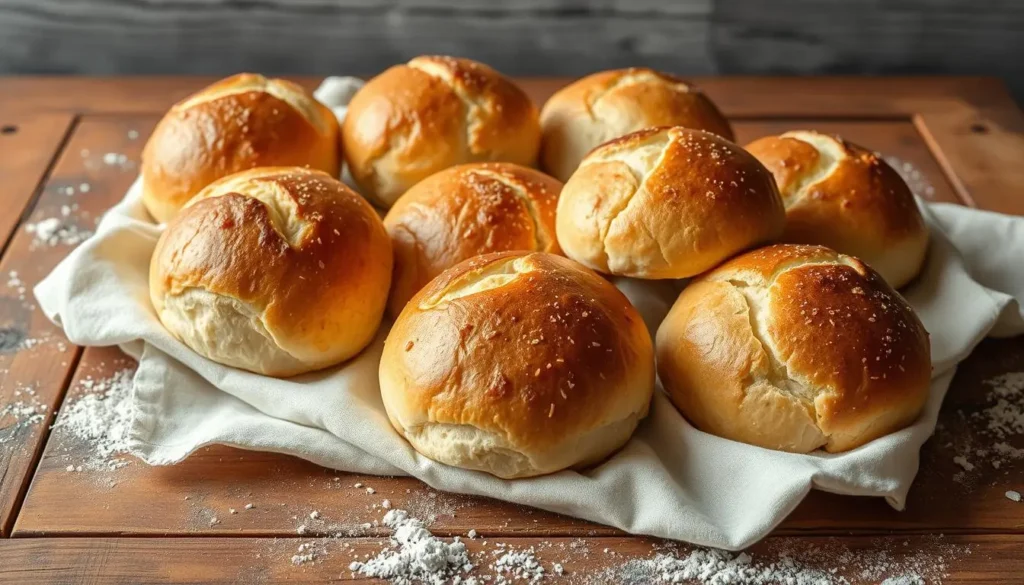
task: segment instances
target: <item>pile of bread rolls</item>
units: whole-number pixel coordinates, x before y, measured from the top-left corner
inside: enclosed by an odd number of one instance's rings
[[[342,124],[304,89],[286,81],[245,74],[220,81],[172,107],[145,145],[142,175],[143,200],[154,219],[167,224],[151,260],[150,289],[155,312],[170,334],[209,360],[264,375],[290,376],[346,362],[371,343],[386,313],[393,319],[379,367],[381,398],[393,426],[418,452],[439,462],[514,479],[597,464],[625,444],[648,411],[658,374],[674,406],[699,430],[766,448],[798,452],[850,450],[911,423],[924,407],[930,375],[929,334],[896,289],[920,272],[929,239],[926,226],[906,183],[877,155],[836,137],[800,130],[738,146],[726,118],[702,91],[675,76],[639,68],[598,73],[576,81],[552,96],[540,111],[515,83],[480,62],[448,57],[418,57],[372,78],[354,97]],[[653,337],[629,300],[607,279],[612,276],[646,279],[690,279]],[[356,188],[337,180],[346,163]]]

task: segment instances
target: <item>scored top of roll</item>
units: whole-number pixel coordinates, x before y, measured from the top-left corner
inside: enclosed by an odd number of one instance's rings
[[[510,163],[470,163],[443,170],[420,182],[403,195],[390,210],[384,221],[395,250],[395,268],[389,310],[396,317],[411,297],[438,274],[464,260],[486,253],[515,250],[560,253],[555,233],[555,211],[562,183],[538,171]]]
[[[902,287],[920,272],[927,249],[928,228],[906,182],[877,154],[837,137],[811,131],[791,131],[778,136],[763,137],[745,147],[772,172],[778,184],[786,209],[786,226],[782,239],[787,242],[824,245],[864,260],[896,288]]]
[[[664,126],[678,126],[709,131],[729,140],[733,140],[733,132],[727,120],[709,98],[695,86],[676,76],[651,69],[638,67],[598,72],[582,78],[556,92],[544,105],[541,112],[541,122],[543,134],[541,160],[544,169],[560,180],[566,181],[589,151],[607,141],[644,128]]]
[[[757,159],[733,143],[709,132],[674,127],[645,129],[608,142],[590,153],[565,185],[559,200],[556,225],[559,244],[567,256],[601,272],[631,277],[656,279],[689,277],[709,269],[748,247],[774,239],[781,233],[786,216],[772,175]]]
[[[393,425],[420,452],[436,460],[461,467],[482,470],[503,477],[524,477],[595,463],[625,443],[648,408],[654,384],[653,352],[649,333],[638,313],[615,287],[591,271],[563,257],[541,253],[506,252],[479,256],[445,271],[412,299],[395,323],[386,342],[380,366],[381,396]]]
[[[226,78],[203,89],[173,106],[160,121],[145,145],[141,168],[144,204],[158,222],[167,222],[200,190],[216,180],[236,172],[260,166],[307,166],[337,176],[340,170],[340,147],[338,123],[332,112],[316,100],[302,87],[283,79],[268,79],[260,75],[244,73]]]
[[[865,263],[820,246],[773,245],[741,255],[693,281],[685,288],[656,333],[659,376],[672,400],[689,420],[706,432],[764,447],[806,453],[821,448],[831,452],[846,451],[910,424],[919,414],[928,396],[931,369],[928,333],[908,303]]]
[[[364,199],[336,179],[320,171],[293,167],[263,167],[231,175],[210,185],[192,200],[163,232],[154,251],[150,267],[150,293],[155,310],[167,329],[192,349],[214,361],[260,373],[285,376],[328,366],[353,356],[370,342],[380,322],[390,282],[392,255],[389,239],[377,214]]]
[[[444,168],[467,162],[504,161],[530,166],[534,164],[539,147],[540,133],[537,108],[520,88],[492,68],[472,60],[440,56],[420,56],[405,64],[392,67],[370,80],[352,99],[342,129],[346,158],[353,176],[362,193],[380,206],[388,207],[403,193],[419,181]]]

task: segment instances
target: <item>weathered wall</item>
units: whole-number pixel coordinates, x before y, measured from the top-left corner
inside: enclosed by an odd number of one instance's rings
[[[0,73],[70,73],[93,74],[164,73],[227,73],[243,70],[296,74],[371,73],[420,53],[443,53],[472,56],[511,74],[576,75],[603,68],[643,64],[686,74],[751,73],[987,74],[1003,77],[1019,97],[1024,95],[1024,0],[597,0],[462,0],[0,0]]]

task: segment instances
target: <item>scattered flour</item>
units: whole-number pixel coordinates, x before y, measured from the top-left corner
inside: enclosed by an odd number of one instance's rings
[[[959,438],[953,461],[964,470],[953,476],[957,482],[968,485],[972,478],[968,474],[979,471],[979,466],[986,464],[999,471],[1005,463],[1024,459],[1024,449],[1013,446],[1009,442],[1019,440],[1024,434],[1024,372],[1011,372],[987,380],[983,383],[988,389],[986,396],[988,405],[983,409],[960,419],[969,424],[969,431]]]
[[[8,274],[7,287],[15,292],[18,296],[19,300],[26,300],[27,285],[21,280],[17,271],[10,271]]]
[[[135,161],[129,159],[128,155],[121,153],[111,152],[95,155],[89,149],[82,149],[80,152],[85,168],[94,170],[104,167],[115,167],[122,171],[129,171],[134,169],[137,165]]]
[[[60,245],[77,245],[94,234],[91,230],[80,228],[74,224],[66,222],[60,217],[51,217],[32,223],[26,224],[25,229],[34,236],[32,247],[47,246],[52,247]],[[70,214],[70,206],[67,213],[62,216],[66,217]]]
[[[301,543],[298,547],[298,552],[290,558],[293,565],[301,565],[318,560],[322,556],[322,551],[316,548],[316,542],[309,542],[305,543]]]
[[[462,578],[460,574],[467,573],[473,569],[465,544],[456,537],[450,543],[436,537],[427,529],[422,521],[412,517],[404,510],[395,509],[387,512],[382,523],[393,530],[392,540],[394,546],[384,550],[374,557],[364,562],[354,560],[349,567],[352,572],[365,576],[387,579],[395,585],[410,585],[414,583],[425,583],[429,585],[443,585],[450,582],[466,585],[474,585],[478,582],[474,577]]]
[[[671,583],[692,582],[711,585],[766,585],[778,583],[797,585],[829,585],[846,582],[838,580],[829,571],[806,567],[788,557],[782,557],[774,564],[755,564],[750,556],[744,552],[734,556],[726,552],[713,549],[695,549],[685,556],[658,554],[653,559],[628,561],[622,568],[620,575],[624,584],[637,585],[644,583]]]
[[[928,553],[912,550],[909,542],[880,544],[870,549],[853,549],[834,541],[826,541],[811,548],[788,549],[789,544],[773,544],[769,552],[761,553],[756,559],[747,553],[734,554],[713,549],[699,548],[677,554],[662,552],[652,558],[631,560],[582,583],[616,583],[622,585],[635,585],[659,583],[692,583],[702,585],[847,585],[865,583],[881,583],[891,585],[941,584],[946,575],[947,562],[972,551],[969,547],[945,543],[941,537],[931,537]]]
[[[914,574],[906,574],[895,577],[891,577],[884,580],[880,585],[925,585],[925,581],[921,576]]]
[[[54,427],[85,443],[88,447],[88,454],[81,464],[87,469],[116,469],[129,464],[129,460],[124,457],[130,450],[129,436],[133,415],[131,393],[134,370],[126,367],[109,378],[97,380],[90,377],[82,380],[78,385],[86,392],[62,408]]]
[[[934,198],[935,192],[935,188],[925,176],[911,163],[902,160],[893,156],[885,156],[884,159],[904,180],[912,192],[923,199],[929,200]]]
[[[987,429],[995,438],[1004,439],[1024,434],[1024,372],[1014,372],[998,376],[985,382],[991,389],[988,396],[990,401],[994,401],[994,404],[977,415],[985,421]]]
[[[13,442],[23,429],[39,424],[46,419],[47,406],[38,400],[35,389],[31,387],[19,386],[13,393],[16,400],[0,406],[0,446]]]
[[[495,573],[493,581],[487,580],[498,585],[511,584],[515,582],[523,582],[535,585],[545,577],[545,570],[536,558],[534,548],[523,551],[506,551],[498,550],[495,554],[501,554],[490,566],[491,570]]]

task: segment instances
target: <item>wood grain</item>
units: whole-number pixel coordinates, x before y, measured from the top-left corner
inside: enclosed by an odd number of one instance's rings
[[[88,458],[88,447],[76,442],[57,428],[51,436],[14,530],[14,536],[131,534],[140,535],[189,535],[295,536],[299,526],[306,526],[310,534],[380,535],[384,529],[362,526],[383,516],[382,502],[414,511],[422,517],[435,516],[432,531],[450,536],[475,529],[485,534],[507,536],[569,536],[622,535],[611,528],[500,501],[435,492],[414,478],[370,476],[333,472],[291,457],[219,447],[205,448],[176,466],[152,468],[137,462],[115,471],[101,470],[66,471]],[[896,511],[879,498],[841,496],[813,491],[776,533],[841,535],[853,532],[959,533],[1016,532],[1024,529],[1024,508],[1005,498],[1005,491],[1024,487],[1024,461],[1006,461],[996,470],[973,450],[992,447],[981,432],[985,422],[968,423],[972,414],[990,406],[983,382],[1003,373],[1020,370],[1024,360],[1024,336],[1007,340],[989,340],[961,366],[944,404],[938,433],[922,449],[921,468],[904,512]],[[84,377],[104,378],[127,365],[118,349],[87,348],[67,398],[73,401],[81,392],[76,382]],[[963,453],[978,466],[973,473],[965,473],[953,460]],[[1012,446],[1024,449],[1024,441],[1018,436]],[[315,523],[308,518],[314,510],[321,516]]]
[[[136,462],[115,471],[67,471],[67,466],[86,457],[88,448],[57,429],[47,438],[48,421],[18,431],[16,447],[8,456],[0,444],[0,531],[19,538],[0,539],[0,583],[191,583],[330,582],[353,579],[347,567],[354,556],[378,552],[386,531],[371,524],[383,515],[383,500],[432,520],[433,532],[453,536],[475,529],[489,540],[536,548],[545,566],[561,561],[570,572],[565,583],[624,583],[624,575],[605,572],[631,558],[647,558],[669,544],[624,535],[610,528],[494,500],[437,493],[411,478],[385,478],[336,473],[287,456],[217,447],[202,450],[178,466],[152,468]],[[942,412],[938,434],[922,449],[921,469],[904,512],[896,512],[879,499],[843,497],[814,491],[772,536],[752,549],[756,559],[776,559],[785,550],[834,566],[837,558],[888,555],[907,566],[945,564],[943,583],[1015,582],[1024,571],[1024,507],[1004,497],[1006,489],[1024,490],[1024,460],[1008,461],[997,469],[975,451],[988,441],[970,415],[988,406],[983,380],[1024,367],[1023,338],[986,341],[960,368]],[[913,164],[934,188],[933,199],[1021,212],[1020,160],[1024,160],[1024,118],[998,81],[980,79],[705,79],[700,81],[735,120],[740,142],[794,128],[818,128]],[[49,110],[68,122],[80,112],[102,113],[82,117],[41,189],[22,174],[33,165],[13,167],[6,184],[18,181],[41,194],[26,219],[31,222],[60,213],[60,206],[78,202],[74,217],[85,227],[122,195],[135,175],[137,156],[148,131],[167,105],[208,81],[191,77],[117,80],[0,79],[0,113],[6,116]],[[77,354],[26,300],[4,288],[10,269],[29,287],[70,248],[35,247],[32,236],[21,228],[0,263],[0,329],[21,331],[45,342],[0,357],[0,408],[15,390],[31,385],[50,413],[70,384],[69,401],[80,394],[79,379],[103,376],[132,364],[115,349],[87,348],[74,372]],[[298,544],[325,537],[317,546],[324,553],[313,564],[291,565]],[[565,81],[548,79],[523,82],[539,102]],[[868,576],[847,565],[854,582],[878,582],[888,575]],[[952,459],[966,453],[977,467],[968,474]],[[479,557],[492,558],[478,539],[469,545]],[[107,153],[126,155],[124,163],[105,164]],[[122,538],[118,535],[144,535],[162,538]],[[91,185],[88,193],[77,192],[83,182]],[[305,523],[307,538],[296,534]]]
[[[16,402],[41,405],[46,408],[47,418],[34,424],[13,424],[9,421],[0,421],[5,442],[0,447],[0,535],[8,533],[40,451],[53,410],[57,406],[81,350],[67,343],[62,331],[45,318],[36,306],[30,290],[70,251],[71,245],[40,243],[24,224],[15,234],[0,263],[0,406]],[[138,150],[142,142],[128,139],[128,130],[137,126],[132,118],[116,118],[97,123],[87,121],[78,125],[26,219],[29,224],[52,218],[81,230],[91,230],[99,216],[121,197],[134,176],[134,170],[103,163],[104,154]],[[19,202],[15,200],[9,203],[17,211]],[[82,192],[82,185],[88,185],[88,192]]]
[[[0,540],[0,581],[12,585],[46,583],[54,585],[85,583],[133,584],[141,582],[154,585],[187,583],[228,584],[293,583],[312,584],[341,582],[382,583],[377,580],[359,578],[349,570],[350,562],[377,554],[388,542],[380,539],[323,539],[191,538],[145,539],[121,538],[51,538]],[[918,575],[933,583],[1016,583],[1024,569],[1024,535],[986,535],[980,536],[843,537],[839,538],[769,538],[749,549],[755,568],[789,559],[808,574],[812,569],[828,575],[835,582],[844,577],[852,585],[876,584],[890,577]],[[494,576],[495,551],[501,543],[506,550],[532,550],[547,574],[542,583],[579,585],[594,584],[638,585],[653,582],[653,575],[626,567],[631,559],[647,560],[662,552],[685,558],[693,548],[637,538],[481,538],[465,541],[476,567],[471,576]],[[298,565],[291,563],[300,543],[311,543],[317,559]],[[552,575],[555,562],[563,566],[564,576]]]
[[[0,159],[0,175],[4,180],[0,185],[0,199],[3,203],[4,213],[0,214],[0,255],[8,242],[25,209],[35,195],[74,121],[73,116],[68,114],[45,114],[27,115],[5,114],[0,109],[0,151],[3,155]]]
[[[924,110],[938,111],[946,108],[951,100],[999,119],[1003,124],[1024,123],[1004,83],[996,79],[980,77],[899,77],[885,78],[843,77],[739,76],[719,77],[688,75],[689,79],[708,93],[728,117],[735,118],[886,118],[909,119]],[[0,111],[65,111],[77,113],[162,114],[175,102],[219,79],[218,75],[102,77],[37,76],[0,76]],[[541,105],[551,94],[571,81],[572,77],[517,78],[517,82]],[[320,83],[322,76],[284,75],[312,90]],[[350,75],[356,73],[338,70],[333,74]],[[680,71],[670,67],[666,71]]]
[[[921,0],[899,3],[852,0],[824,5],[813,0],[789,0],[767,4],[754,0],[600,1],[564,0],[554,3],[536,0],[445,2],[434,0],[338,0],[268,1],[243,5],[227,0],[180,3],[155,3],[142,0],[79,0],[70,5],[56,0],[8,0],[0,5],[0,71],[94,74],[227,73],[244,69],[311,73],[374,72],[419,53],[441,51],[480,58],[513,75],[578,75],[608,66],[642,64],[687,72],[832,74],[982,73],[1010,79],[1019,96],[1024,89],[1020,60],[1011,57],[1024,51],[1021,31],[1024,13],[1017,2],[977,0],[969,5],[957,0]]]
[[[337,474],[293,458],[266,453],[250,453],[222,447],[206,449],[173,468],[152,468],[137,463],[119,470],[67,472],[68,465],[76,467],[88,454],[58,427],[51,436],[15,530],[17,537],[50,534],[147,534],[292,535],[314,509],[325,519],[310,529],[322,534],[339,531],[380,535],[380,529],[364,530],[361,525],[379,515],[381,501],[438,515],[433,529],[445,534],[458,534],[474,528],[504,535],[556,535],[619,534],[616,530],[570,518],[493,500],[439,494],[411,478],[383,478]],[[781,529],[785,531],[836,533],[852,529],[874,530],[896,524],[907,530],[966,530],[971,523],[1001,529],[1020,518],[1005,514],[1002,492],[991,491],[984,500],[991,505],[979,514],[962,518],[924,514],[907,519],[879,500],[843,498],[839,516],[832,509],[837,497],[816,492]],[[800,119],[736,122],[740,142],[796,128],[812,128],[839,133],[856,142],[914,164],[935,189],[935,200],[958,201],[910,121],[851,121]],[[73,401],[79,394],[78,382],[85,377],[104,378],[125,366],[117,349],[86,349],[67,398]],[[119,119],[84,117],[81,129],[103,136],[125,130]],[[124,183],[126,173],[117,167],[96,168],[94,179],[110,184]],[[941,467],[938,494],[947,493],[952,473],[951,454]],[[253,513],[229,514],[230,509],[242,510],[250,501],[257,506]],[[70,150],[97,137],[79,138],[76,132]],[[374,496],[352,486],[357,483],[375,488]],[[139,128],[151,125],[153,118],[137,119]],[[68,499],[69,493],[88,494],[85,498]],[[151,494],[164,495],[155,502]]]

